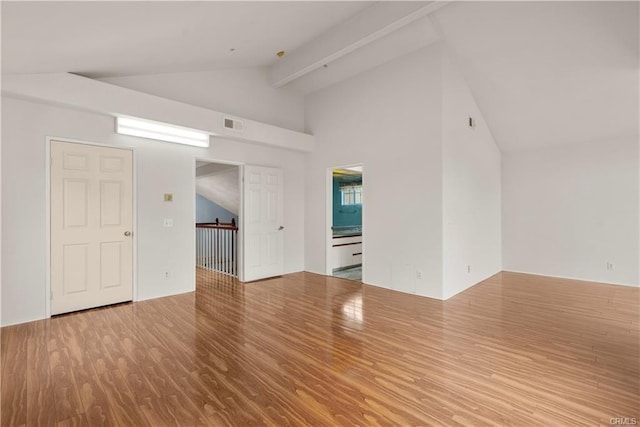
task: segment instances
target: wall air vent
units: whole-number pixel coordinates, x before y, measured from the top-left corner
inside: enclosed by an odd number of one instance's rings
[[[240,132],[244,131],[244,125],[242,121],[236,119],[226,118],[226,116],[223,120],[223,128],[228,129]]]

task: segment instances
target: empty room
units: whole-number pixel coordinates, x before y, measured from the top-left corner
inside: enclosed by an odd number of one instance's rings
[[[638,1],[381,1],[1,1],[0,294],[0,425],[5,426],[432,426],[565,426],[638,425],[640,417],[640,5]]]

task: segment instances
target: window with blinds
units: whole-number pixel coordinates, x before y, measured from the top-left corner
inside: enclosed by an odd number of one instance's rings
[[[355,205],[362,204],[362,184],[356,185],[345,185],[340,187],[341,197],[341,205]]]

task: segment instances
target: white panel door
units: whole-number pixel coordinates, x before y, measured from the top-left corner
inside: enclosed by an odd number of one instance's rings
[[[284,239],[283,176],[282,169],[247,165],[244,170],[244,281],[252,281],[270,277],[282,275],[284,271]]]
[[[51,315],[133,300],[133,263],[132,240],[133,208],[133,172],[132,151],[128,150],[56,141],[51,141]]]

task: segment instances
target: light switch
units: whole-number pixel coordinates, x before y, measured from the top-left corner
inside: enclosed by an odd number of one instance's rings
[[[164,201],[167,202],[172,202],[173,200],[173,194],[171,193],[165,193],[164,196]]]
[[[164,226],[165,228],[172,227],[173,225],[173,220],[171,219],[165,218],[164,221]]]

